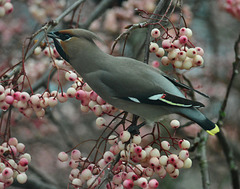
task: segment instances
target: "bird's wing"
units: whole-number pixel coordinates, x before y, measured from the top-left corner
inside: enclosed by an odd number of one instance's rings
[[[123,98],[123,99],[132,101],[136,103],[141,103],[145,104],[158,105],[165,106],[170,105],[168,106],[187,107],[185,108],[194,107],[199,108],[204,106],[202,103],[195,101],[176,96],[165,92],[166,93],[159,94],[155,94],[150,96],[142,97],[131,97]],[[121,96],[120,98],[122,98]]]
[[[173,83],[175,85],[181,88],[187,89],[193,91],[194,91],[203,96],[207,98],[209,98],[209,96],[191,87],[189,87],[189,86],[179,82],[174,78],[171,77],[165,74],[163,74],[163,76]]]
[[[106,90],[111,93],[111,97],[131,101],[136,103],[140,103],[156,105],[166,105],[182,107],[201,107],[205,106],[202,103],[186,99],[176,86],[168,79],[163,76],[161,72],[142,63],[137,64],[136,63],[132,64],[128,64],[128,67],[124,67],[118,66],[118,70],[112,70],[115,68],[111,68],[112,72],[107,72],[101,75],[101,82]],[[116,72],[122,72],[120,74]],[[130,59],[124,60],[129,61]]]

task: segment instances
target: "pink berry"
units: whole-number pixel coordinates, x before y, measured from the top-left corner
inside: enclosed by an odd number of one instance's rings
[[[81,174],[81,178],[83,178],[85,180],[89,180],[92,176],[92,174],[90,170],[88,169],[84,169]]]
[[[182,68],[183,62],[179,60],[175,60],[173,63],[174,68],[181,69]]]
[[[21,173],[17,175],[17,180],[20,184],[24,184],[27,180],[27,175],[25,173]]]
[[[81,152],[78,150],[76,149],[72,151],[71,154],[71,158],[74,160],[79,160],[81,156]]]
[[[152,29],[151,34],[151,35],[153,38],[157,38],[160,37],[161,33],[159,29],[156,28]]]
[[[173,50],[168,53],[168,59],[171,61],[175,61],[177,58],[179,50],[177,49]]]
[[[57,100],[58,99],[54,97],[50,97],[48,101],[49,106],[52,107],[56,106],[58,102]]]
[[[162,141],[161,143],[161,147],[165,150],[169,150],[170,149],[170,145],[168,141]]]
[[[150,155],[152,157],[160,157],[160,153],[158,149],[156,148],[155,148],[151,150]]]
[[[152,168],[148,167],[146,168],[145,168],[144,172],[147,177],[151,177],[154,173],[154,170]]]
[[[108,151],[106,151],[103,156],[103,158],[107,163],[113,160],[114,158],[114,156],[112,152]]]
[[[128,141],[130,139],[131,135],[128,131],[122,131],[120,134],[120,138],[123,143]]]
[[[63,162],[67,161],[68,159],[68,154],[64,152],[60,152],[58,155],[58,159]]]
[[[99,105],[102,105],[107,103],[99,96],[98,95],[96,100]]]
[[[112,180],[114,184],[117,184],[118,185],[122,183],[122,179],[121,175],[117,174],[115,175],[114,175]]]
[[[186,44],[188,41],[188,40],[187,36],[184,35],[179,38],[179,42],[182,44]]]
[[[204,50],[200,47],[195,47],[196,51],[198,55],[203,56],[204,54]]]
[[[132,142],[136,144],[140,144],[141,143],[141,139],[142,139],[140,135],[134,135],[132,141]]]
[[[14,94],[14,90],[10,88],[6,88],[8,89],[5,89],[5,95],[10,95],[10,96]]]
[[[10,14],[13,10],[13,6],[12,3],[8,2],[7,1],[4,5],[4,7],[6,14]]]
[[[118,140],[118,137],[114,135],[110,135],[108,138],[108,143],[111,145],[117,144]]]
[[[159,161],[160,165],[164,166],[167,165],[168,159],[169,158],[165,155],[161,155],[163,156],[160,156]]]
[[[159,47],[157,43],[151,42],[149,48],[150,52],[155,52],[156,53],[158,51]]]
[[[190,58],[192,58],[197,55],[197,52],[195,48],[189,48],[186,53],[186,56]]]
[[[2,172],[2,176],[6,179],[8,179],[13,176],[13,170],[11,168],[7,167],[5,168],[4,168]]]
[[[161,64],[157,61],[154,61],[153,60],[152,65],[154,68],[158,68],[160,65]]]
[[[170,156],[169,154],[168,161],[169,163],[174,164],[175,164],[178,159],[178,156],[175,154],[171,154]]]
[[[165,40],[163,40],[162,43],[162,48],[167,49],[169,49],[171,46],[172,45],[171,40],[167,39]]]
[[[92,110],[96,116],[101,116],[103,112],[103,111],[100,105],[95,105],[92,109]]]
[[[13,137],[11,137],[10,139],[9,137],[8,144],[10,145],[17,146],[18,142],[17,138]]]
[[[34,105],[40,104],[39,103],[40,100],[38,95],[32,95],[30,98],[31,103]],[[15,94],[17,93],[16,91]]]
[[[87,95],[85,91],[81,90],[78,90],[75,95],[77,100],[81,100],[85,99]]]
[[[189,149],[190,147],[190,142],[187,140],[183,139],[183,141],[181,143],[181,148],[184,149]]]
[[[98,166],[101,168],[104,168],[106,165],[107,164],[104,159],[102,159],[98,162]]]
[[[20,99],[22,102],[26,102],[30,99],[30,95],[26,92],[22,92],[20,95]]]
[[[138,154],[140,154],[142,151],[142,147],[141,146],[138,146],[134,147],[134,152]]]
[[[189,157],[189,153],[188,150],[181,150],[179,153],[179,158],[184,161],[185,160]]]
[[[184,61],[186,57],[186,52],[184,51],[179,51],[178,54],[177,58],[179,59],[177,60]]]
[[[92,91],[91,93],[90,91],[90,99],[94,101],[96,101],[98,96],[96,92]]]
[[[150,188],[157,188],[159,184],[159,182],[155,179],[151,179],[148,184]]]
[[[68,87],[67,94],[69,98],[71,98],[75,97],[77,91],[75,91],[77,90],[72,87],[70,87],[69,89]]]
[[[170,122],[170,126],[175,129],[180,127],[180,122],[177,120],[173,120]]]
[[[169,58],[167,56],[163,56],[161,59],[161,63],[165,66],[169,65],[171,62]]]
[[[175,40],[173,43],[173,47],[176,49],[180,48],[182,46],[179,40]]]
[[[101,117],[98,117],[96,120],[96,125],[100,127],[105,126],[106,125],[106,121],[105,118]]]
[[[72,184],[77,187],[81,187],[83,183],[82,182],[80,179],[76,178],[75,177],[72,181]]]
[[[179,30],[179,35],[182,36],[182,35],[186,35],[187,31],[186,33],[186,29],[187,28],[183,27]]]
[[[192,68],[193,66],[193,62],[191,58],[187,57],[186,58],[183,63],[182,68],[188,70]]]
[[[69,95],[64,92],[60,92],[57,94],[57,98],[59,102],[63,103],[67,101],[69,96]]]
[[[133,181],[129,179],[125,179],[127,180],[124,180],[123,185],[124,188],[127,189],[132,189],[134,185]]]
[[[159,164],[159,159],[157,157],[153,157],[149,160],[149,164],[151,168],[157,167]]]
[[[193,37],[192,36],[192,30],[190,28],[186,28],[186,36],[189,38]]]
[[[193,58],[193,64],[196,66],[202,66],[204,62],[203,58],[201,57],[203,56],[197,55]]]
[[[159,48],[158,51],[155,52],[156,56],[160,58],[160,57],[164,56],[165,52],[163,48]]]
[[[170,164],[168,164],[167,163],[166,170],[168,173],[173,173],[175,169],[174,165]]]
[[[170,176],[173,178],[177,178],[179,175],[179,169],[175,169],[171,174],[170,172]]]
[[[23,167],[28,165],[28,160],[25,158],[21,158],[19,162],[17,163],[22,166],[23,166]]]
[[[175,164],[175,168],[179,169],[183,167],[184,166],[184,162],[180,159],[179,158]]]
[[[18,152],[22,153],[22,151],[23,153],[25,149],[25,145],[22,143],[18,143],[16,147]]]
[[[183,168],[190,168],[192,165],[192,160],[189,158],[187,158],[184,162],[184,164]]]
[[[79,166],[79,162],[72,159],[69,161],[69,166],[73,169],[77,168]]]
[[[8,104],[13,104],[14,98],[12,96],[8,95],[5,97],[5,102]]]
[[[140,177],[137,181],[138,186],[142,188],[146,188],[148,183],[147,179],[143,177]]]

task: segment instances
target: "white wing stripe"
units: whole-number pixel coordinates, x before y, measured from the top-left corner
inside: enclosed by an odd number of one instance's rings
[[[132,101],[137,103],[141,103],[140,102],[137,98],[131,97],[127,97]]]
[[[158,94],[156,95],[151,96],[147,99],[152,100],[157,100],[162,99],[160,98],[164,95],[162,94]]]

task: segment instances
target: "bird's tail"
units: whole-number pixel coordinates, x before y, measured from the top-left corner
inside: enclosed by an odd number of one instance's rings
[[[188,109],[186,108],[185,110],[180,113],[184,112],[184,116],[185,116],[189,119],[195,122],[210,134],[210,135],[214,135],[220,131],[218,125],[214,123],[211,121],[201,113],[198,109],[194,108]]]

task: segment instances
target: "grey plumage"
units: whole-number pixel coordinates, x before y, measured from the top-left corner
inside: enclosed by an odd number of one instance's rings
[[[197,123],[211,134],[215,134],[219,130],[216,124],[213,123],[204,116],[197,108],[203,106],[201,103],[186,99],[184,96],[171,80],[166,77],[164,73],[148,65],[134,59],[123,57],[116,57],[106,54],[98,48],[94,42],[94,40],[99,38],[95,34],[86,30],[78,29],[72,30],[64,30],[48,35],[54,39],[57,49],[62,57],[68,57],[68,61],[90,86],[90,87],[106,101],[116,107],[140,116],[151,121],[158,121],[161,116],[173,113],[181,114]],[[59,36],[59,34],[65,36],[63,37]],[[159,99],[153,99],[159,97]]]

